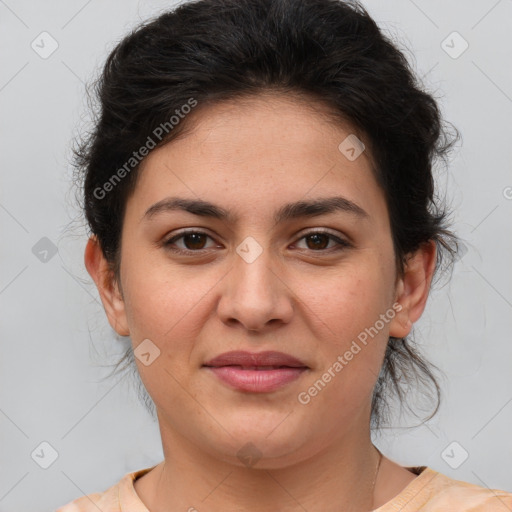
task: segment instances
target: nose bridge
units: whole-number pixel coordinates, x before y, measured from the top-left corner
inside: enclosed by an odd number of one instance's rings
[[[272,283],[272,257],[271,252],[266,246],[265,248],[252,238],[243,242],[236,248],[237,256],[234,260],[234,290],[237,300],[244,300],[245,304],[253,308],[263,310],[271,307],[275,297],[275,283]]]
[[[249,330],[259,330],[272,320],[280,319],[285,322],[289,321],[290,315],[292,310],[286,290],[273,267],[275,262],[270,250],[259,243],[253,237],[247,237],[236,249],[236,254],[233,261],[233,268],[231,272],[219,304],[219,313],[224,321],[231,322],[235,320],[242,324]]]
[[[236,258],[234,264],[234,273],[236,286],[236,290],[246,296],[252,294],[255,298],[263,294],[262,299],[267,300],[273,295],[274,290],[271,281],[272,269],[272,258],[269,249],[258,251],[252,246],[245,254],[242,243],[237,250],[238,257]]]

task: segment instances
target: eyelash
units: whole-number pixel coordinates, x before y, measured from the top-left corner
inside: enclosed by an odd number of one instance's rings
[[[163,243],[165,247],[175,253],[187,255],[202,253],[204,251],[208,251],[208,249],[202,249],[194,250],[177,248],[172,246],[173,243],[182,238],[188,235],[193,234],[205,235],[209,238],[213,239],[208,233],[196,230],[189,230],[181,232],[180,234],[174,236]],[[299,241],[309,236],[318,234],[327,236],[338,244],[338,247],[334,247],[329,249],[311,250],[313,252],[318,253],[335,251],[342,250],[351,247],[350,243],[337,237],[328,231],[320,230],[316,230],[304,234],[298,239]]]

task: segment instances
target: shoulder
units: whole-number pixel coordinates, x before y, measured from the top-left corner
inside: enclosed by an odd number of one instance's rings
[[[118,495],[119,493],[119,487],[124,478],[118,483],[112,486],[103,492],[95,493],[80,497],[64,505],[54,512],[98,512],[99,509],[103,512],[120,512]]]
[[[76,499],[58,508],[55,512],[98,512],[99,509],[103,512],[120,512],[126,506],[133,506],[133,512],[147,512],[147,510],[137,496],[133,484],[136,479],[153,469],[152,467],[125,474],[118,482],[102,492],[90,494]]]
[[[512,493],[503,490],[489,488],[459,480],[453,479],[426,466],[418,477],[409,484],[399,496],[404,506],[403,511],[439,512],[449,510],[480,512],[504,512],[512,509]]]
[[[90,494],[76,499],[58,508],[55,512],[89,512],[101,510],[103,512],[119,512],[118,488],[119,484],[117,484],[104,491],[105,492]]]

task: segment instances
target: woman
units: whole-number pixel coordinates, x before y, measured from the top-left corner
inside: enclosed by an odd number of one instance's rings
[[[383,455],[372,443],[370,432],[384,421],[392,392],[402,396],[410,380],[419,379],[439,398],[435,376],[406,338],[424,310],[431,283],[445,256],[454,257],[458,240],[446,225],[447,212],[436,204],[432,168],[435,157],[445,157],[454,141],[446,135],[435,100],[419,88],[406,60],[359,4],[327,0],[203,0],[184,4],[133,31],[110,54],[97,89],[102,111],[93,134],[77,149],[77,168],[83,183],[85,214],[92,232],[85,251],[85,266],[97,285],[111,328],[131,341],[124,361],[134,361],[158,417],[165,459],[160,464],[131,473],[106,491],[77,499],[57,511],[270,511],[486,511],[512,509],[512,494],[454,480],[426,466],[403,467]]]

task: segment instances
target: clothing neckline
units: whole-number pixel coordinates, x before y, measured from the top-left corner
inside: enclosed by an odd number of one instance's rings
[[[404,469],[406,469],[417,475],[414,479],[407,484],[396,496],[379,507],[370,512],[391,512],[397,510],[401,510],[416,496],[421,492],[423,488],[429,484],[434,478],[440,474],[439,472],[427,466],[405,466]]]
[[[401,492],[390,500],[370,512],[390,512],[398,507],[404,507],[410,501],[434,478],[440,473],[427,466],[404,466],[404,468],[417,476],[404,487]],[[155,468],[159,464],[155,464],[154,466],[138,470],[127,474],[123,479],[119,486],[119,492],[118,496],[119,502],[119,508],[121,512],[127,512],[122,509],[123,504],[128,501],[137,505],[136,509],[131,508],[129,512],[149,512],[137,493],[134,486],[134,482]]]

